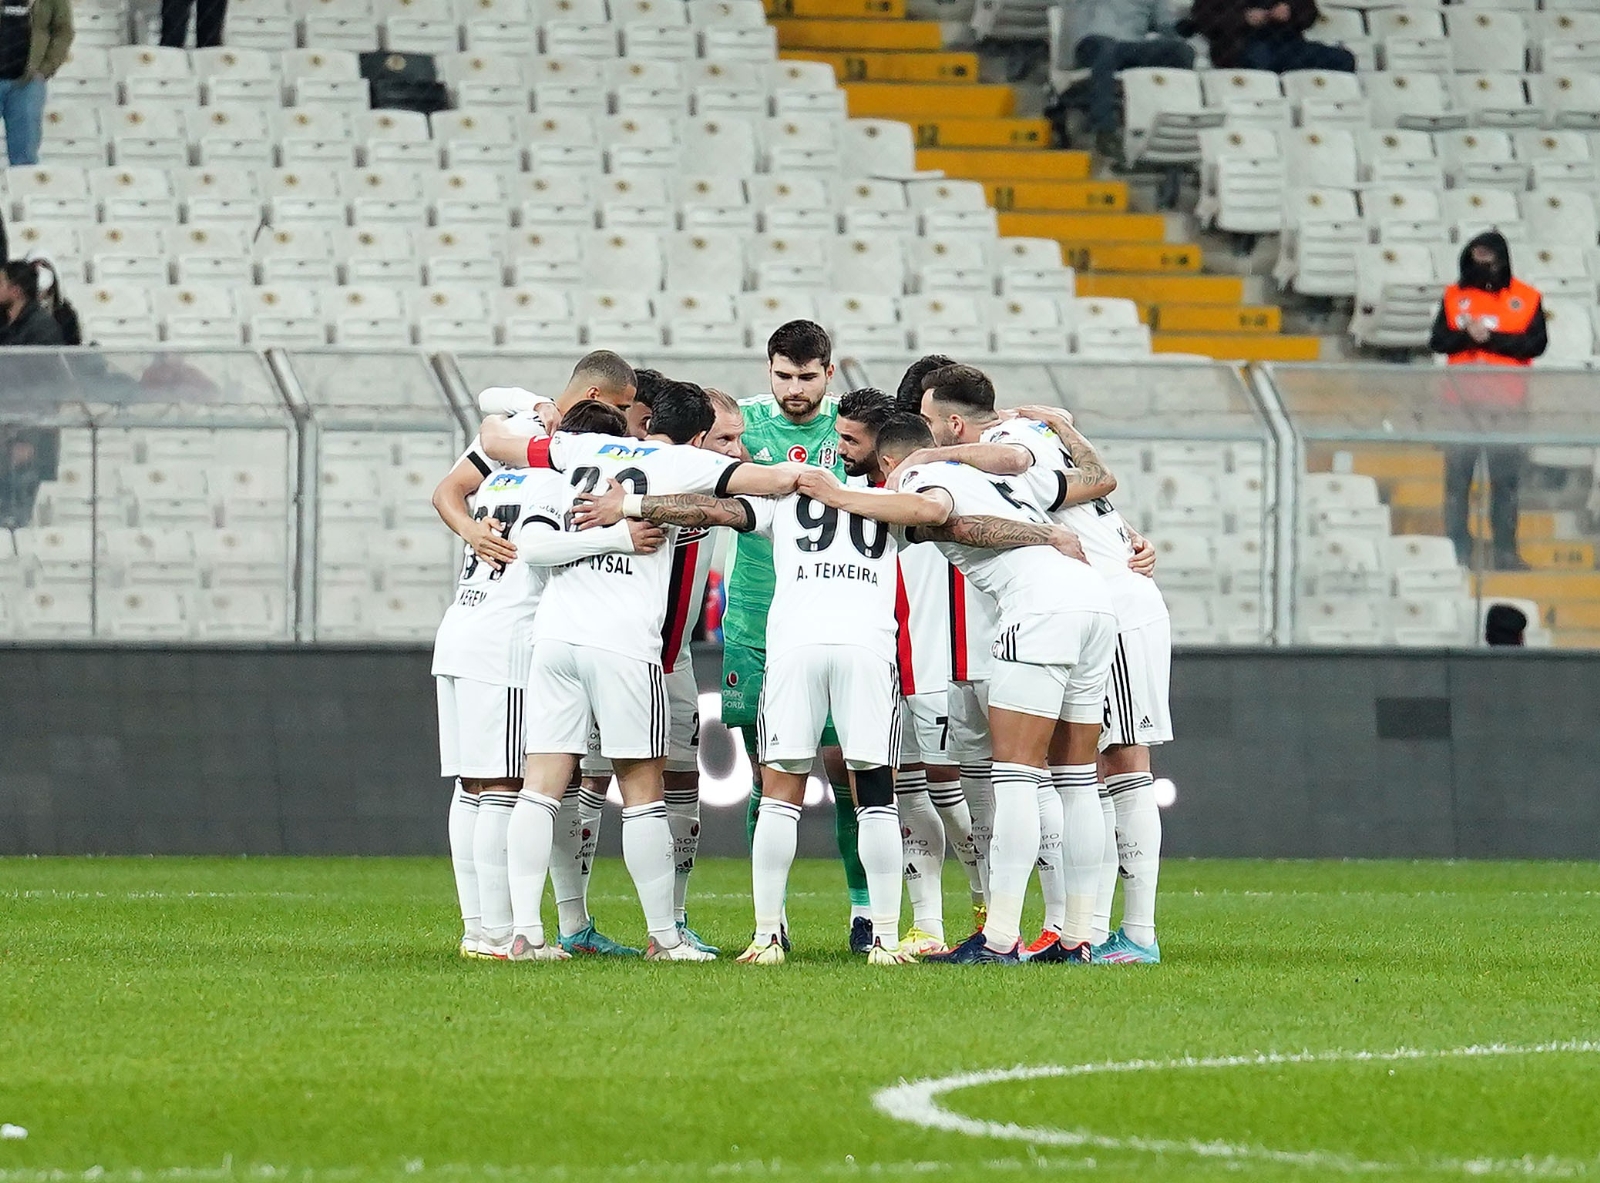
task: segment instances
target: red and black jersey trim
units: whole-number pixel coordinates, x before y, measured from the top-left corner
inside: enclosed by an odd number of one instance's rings
[[[702,537],[687,541],[680,541],[673,549],[672,569],[668,589],[668,598],[662,630],[662,664],[667,671],[674,667],[693,622],[688,621],[689,607],[694,598],[692,585],[697,575],[700,547],[706,544]]]
[[[966,616],[965,581],[959,570],[952,564],[949,568],[949,616],[951,659],[951,678],[956,681],[968,681],[969,677],[967,654],[968,646],[968,624]]]

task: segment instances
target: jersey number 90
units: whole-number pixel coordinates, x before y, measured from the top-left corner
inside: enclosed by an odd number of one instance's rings
[[[798,540],[797,545],[800,551],[814,553],[828,550],[837,538],[840,515],[840,510],[816,501],[805,495],[799,495],[795,510],[798,523],[807,532],[807,536]],[[848,521],[847,534],[855,549],[865,558],[878,559],[884,554],[888,539],[888,529],[883,523],[849,514],[844,514]],[[870,540],[867,534],[869,528],[873,531]]]

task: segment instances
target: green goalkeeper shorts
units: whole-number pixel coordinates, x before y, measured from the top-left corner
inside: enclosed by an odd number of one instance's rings
[[[754,729],[757,725],[766,658],[765,650],[730,643],[724,645],[721,702],[721,721],[725,726]],[[837,746],[839,742],[831,717],[827,722],[820,740],[821,746]]]

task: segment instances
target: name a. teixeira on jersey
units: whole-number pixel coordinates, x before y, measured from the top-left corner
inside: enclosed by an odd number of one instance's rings
[[[879,581],[877,573],[869,567],[855,564],[816,561],[809,572],[804,565],[796,565],[796,581],[811,579],[839,579],[865,582],[876,586]]]

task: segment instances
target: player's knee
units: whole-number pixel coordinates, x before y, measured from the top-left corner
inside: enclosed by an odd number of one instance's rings
[[[894,783],[892,770],[885,766],[854,769],[856,802],[859,807],[889,806],[894,804]]]

